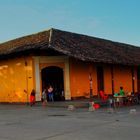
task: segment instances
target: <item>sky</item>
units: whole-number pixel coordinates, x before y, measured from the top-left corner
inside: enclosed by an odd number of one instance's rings
[[[106,39],[119,42],[135,45],[140,47],[140,0],[0,0],[0,43],[2,43],[13,39],[43,31],[53,28],[87,35]]]

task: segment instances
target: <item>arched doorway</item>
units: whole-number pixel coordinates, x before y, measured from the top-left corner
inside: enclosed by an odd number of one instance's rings
[[[43,68],[41,72],[42,82],[42,91],[43,89],[48,87],[48,85],[52,85],[54,89],[54,101],[59,101],[64,100],[64,78],[63,69],[59,67],[53,66],[48,66],[50,67]]]

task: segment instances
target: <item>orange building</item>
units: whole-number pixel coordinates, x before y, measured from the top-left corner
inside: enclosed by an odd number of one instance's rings
[[[99,90],[104,90],[108,94],[113,94],[119,91],[120,86],[123,86],[126,92],[140,92],[140,48],[135,46],[130,45],[111,41],[79,34],[63,31],[55,29],[51,29],[39,33],[23,37],[0,44],[0,102],[29,102],[29,96],[33,88],[36,92],[36,100],[40,102],[41,98],[42,90],[52,83],[55,91],[55,100],[62,100],[62,95],[67,100],[75,99],[79,97],[84,97],[88,98],[93,95],[98,95]]]

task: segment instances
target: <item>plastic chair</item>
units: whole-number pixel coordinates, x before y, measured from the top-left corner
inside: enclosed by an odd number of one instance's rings
[[[108,95],[106,95],[101,89],[99,92],[100,97],[102,101],[107,101],[108,99]]]

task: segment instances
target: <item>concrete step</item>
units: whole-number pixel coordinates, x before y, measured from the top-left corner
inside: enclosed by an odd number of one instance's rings
[[[47,106],[50,107],[61,107],[66,108],[70,105],[72,105],[77,108],[88,108],[89,106],[89,104],[92,100],[95,104],[96,103],[100,104],[101,107],[104,107],[109,105],[109,103],[107,102],[101,102],[101,100],[99,99],[91,99],[93,100],[89,99],[84,99],[86,100],[82,99],[84,100],[79,100],[65,101],[61,101],[47,102]],[[38,102],[35,104],[40,106],[43,104],[40,102]]]

